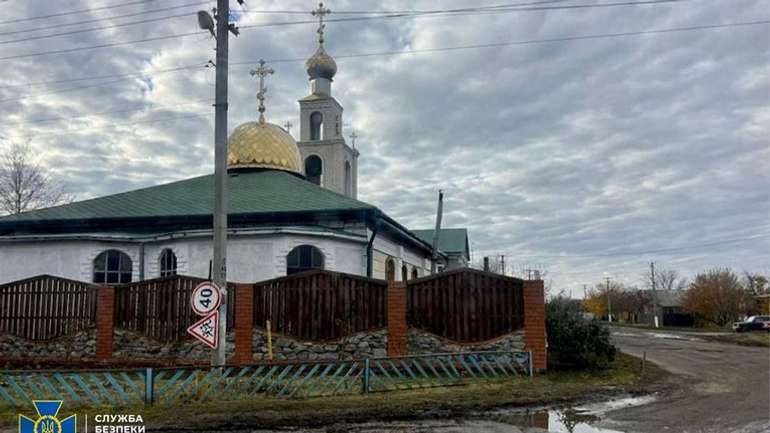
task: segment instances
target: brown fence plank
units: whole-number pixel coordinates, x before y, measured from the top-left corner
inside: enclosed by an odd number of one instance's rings
[[[410,326],[419,328],[451,340],[470,343],[484,341],[518,330],[523,326],[523,280],[471,269],[459,269],[408,281],[408,306]]]

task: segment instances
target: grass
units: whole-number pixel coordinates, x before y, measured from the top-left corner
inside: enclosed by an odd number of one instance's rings
[[[734,333],[727,335],[714,335],[704,336],[700,337],[710,341],[714,341],[724,343],[735,344],[743,346],[762,347],[770,347],[770,332],[764,331],[754,331],[752,332]]]
[[[247,401],[181,405],[170,407],[156,406],[150,407],[86,409],[74,407],[70,402],[65,402],[62,414],[79,413],[137,413],[142,415],[146,425],[153,429],[176,428],[236,429],[257,426],[268,428],[292,426],[303,427],[320,426],[343,422],[358,422],[370,420],[399,420],[459,415],[474,411],[503,407],[556,404],[582,399],[606,397],[612,394],[640,390],[641,360],[621,353],[615,362],[607,369],[594,372],[550,372],[538,375],[532,380],[522,377],[489,383],[478,382],[465,385],[407,391],[388,392],[295,400],[286,400],[273,397],[256,397]],[[645,369],[644,382],[648,385],[658,383],[667,373],[648,361]],[[0,409],[0,424],[14,424],[18,415],[15,409],[4,407]]]

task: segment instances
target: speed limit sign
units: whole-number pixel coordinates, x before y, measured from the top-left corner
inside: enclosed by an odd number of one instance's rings
[[[219,287],[212,282],[207,281],[199,284],[193,291],[191,298],[191,305],[194,312],[201,316],[206,316],[219,308],[221,301],[221,292]]]

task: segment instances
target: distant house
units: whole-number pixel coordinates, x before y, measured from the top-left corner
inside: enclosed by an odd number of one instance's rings
[[[661,319],[661,326],[693,326],[695,322],[694,317],[686,310],[682,306],[686,290],[657,290],[656,293],[658,309],[658,314]],[[650,302],[646,308],[645,316],[652,317],[652,303]],[[651,290],[645,290],[641,292],[649,299],[653,299]]]
[[[469,266],[470,260],[470,253],[468,233],[467,229],[463,228],[447,228],[440,230],[439,237],[438,249],[447,255],[447,261],[445,269],[454,269]],[[423,230],[412,230],[412,233],[425,242],[432,245],[435,229],[425,229]]]

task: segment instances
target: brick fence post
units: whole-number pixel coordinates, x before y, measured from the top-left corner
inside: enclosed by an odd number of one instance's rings
[[[244,364],[252,362],[253,358],[253,309],[254,285],[250,284],[238,284],[235,289],[236,293],[235,299],[237,300],[235,307],[235,315],[234,319],[235,325],[235,342],[234,355],[233,359],[235,363]]]
[[[407,288],[405,283],[392,281],[388,283],[387,296],[387,314],[388,338],[387,353],[389,357],[408,355],[407,338]]]
[[[115,297],[115,287],[104,286],[97,289],[97,306],[96,329],[96,361],[109,361],[112,357],[113,351],[114,329]]]
[[[527,348],[533,352],[534,364],[535,370],[545,370],[547,366],[546,332],[545,323],[545,313],[544,282],[541,280],[528,280],[523,282],[524,312],[524,317],[525,337]]]

